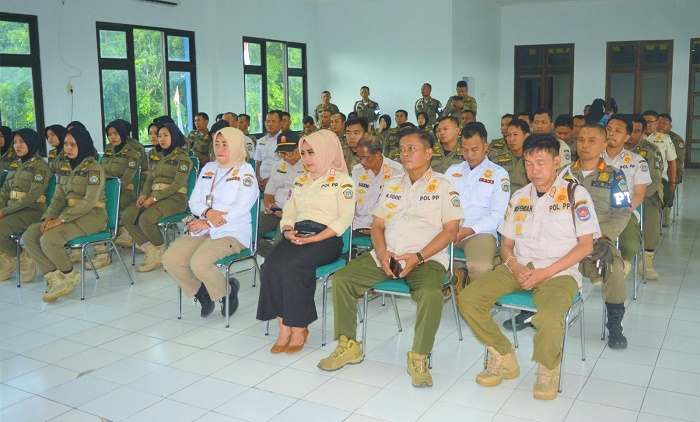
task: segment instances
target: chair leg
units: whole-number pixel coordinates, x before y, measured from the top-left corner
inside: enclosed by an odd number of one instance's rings
[[[87,258],[90,263],[92,267],[93,273],[95,274],[95,278],[98,279],[100,278],[97,269],[96,269],[94,264],[88,251],[89,245],[85,245],[84,248],[84,252],[81,252]],[[82,251],[82,247],[81,250]]]
[[[604,306],[603,311],[602,321],[601,328],[601,341],[604,341],[606,337],[606,332],[607,312],[607,308],[608,307]]]
[[[366,335],[368,319],[367,316],[369,297],[369,290],[367,290],[364,295],[363,300],[363,311],[364,319],[362,327],[362,348],[363,358],[366,354]]]
[[[386,304],[386,300],[385,300],[386,298],[385,297],[386,295],[382,293],[381,297],[382,301],[382,302],[381,306],[385,306]]]
[[[178,320],[181,320],[182,318],[182,288],[178,286]]]
[[[398,328],[398,332],[402,332],[402,325],[400,319],[400,317],[396,302],[396,299],[394,295],[389,295],[391,301],[392,301],[396,323]]]
[[[230,266],[227,266],[225,273],[226,276],[225,281],[226,288],[226,292],[224,300],[225,304],[226,326],[228,329],[230,325],[230,317],[229,312],[230,302],[229,298],[231,290],[229,281],[230,273]]]
[[[253,275],[252,287],[255,288],[256,286],[256,280],[258,276],[260,273],[260,268],[257,259],[257,255],[254,255],[253,258],[254,262]]]
[[[514,344],[513,344],[516,349],[519,347],[518,339],[515,320],[516,315],[514,310],[513,309],[509,309],[511,320]]]
[[[21,249],[20,244],[20,240],[19,238],[15,240],[16,246],[16,267],[17,279],[17,283],[16,287],[19,288],[21,287],[20,273],[21,271],[20,259]]]
[[[634,286],[633,293],[633,300],[635,301],[637,300],[638,286],[638,272],[639,258],[639,254],[638,254],[634,256],[633,273],[633,282]]]
[[[136,246],[135,241],[132,241],[131,254],[131,263],[132,267],[135,266],[135,262]]]
[[[328,286],[328,282],[329,276],[322,277],[322,346],[326,346],[327,327],[326,329],[327,323],[327,306]]]
[[[458,334],[459,341],[463,341],[463,337],[460,320],[458,311],[456,303],[456,294],[453,283],[450,283],[451,301],[452,306],[456,325],[457,326]]]
[[[483,365],[484,369],[486,369],[488,365],[488,356],[489,352],[488,351],[488,347],[485,346],[484,359]]]
[[[81,271],[80,275],[81,289],[81,300],[85,300],[85,284],[84,286],[85,278],[84,272],[85,268],[85,257],[87,252],[86,251],[86,244],[81,247]],[[94,270],[94,266],[93,264],[93,268]]]
[[[356,308],[357,310],[357,315],[358,321],[359,323],[363,323],[364,321],[362,310],[360,305],[358,304]]]
[[[266,327],[264,335],[267,336],[269,335],[270,329],[270,321],[268,321],[270,320],[266,321]]]
[[[134,280],[126,264],[116,246],[112,240],[110,240],[109,243],[111,247],[111,249],[117,257],[128,276],[130,280],[130,284],[134,286]]]
[[[582,361],[586,360],[585,336],[585,328],[584,324],[585,318],[585,308],[584,303],[582,299],[579,305],[580,306],[579,327],[580,331],[581,347]]]

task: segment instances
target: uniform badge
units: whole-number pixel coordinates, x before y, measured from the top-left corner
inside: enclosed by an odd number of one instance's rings
[[[493,171],[490,169],[486,169],[483,174],[483,177],[486,178],[492,178],[493,174]]]
[[[649,168],[647,163],[648,162],[645,161],[641,162],[639,167],[642,172],[649,172]]]
[[[591,218],[591,214],[589,209],[587,205],[582,205],[577,208],[576,209],[576,215],[579,221],[583,222],[587,221]]]
[[[396,204],[391,202],[387,202],[385,206],[389,209],[393,209],[397,207],[397,205]]]
[[[37,174],[36,176],[35,174],[34,181],[38,182],[42,182],[44,178],[43,177],[41,174]]]
[[[395,193],[399,191],[400,189],[400,185],[391,185],[387,187],[388,190]]]
[[[647,151],[645,150],[640,150],[638,154],[644,158],[646,158],[647,154]]]
[[[352,199],[353,197],[353,192],[351,188],[346,188],[343,192],[343,197],[346,199]]]
[[[186,164],[182,164],[181,166],[180,164],[179,170],[182,172],[186,172],[187,170],[187,166]]]
[[[454,173],[450,176],[457,178],[464,176],[461,173],[457,172]]]
[[[99,176],[95,175],[93,175],[89,177],[89,183],[92,184],[98,184],[99,182]]]
[[[610,176],[608,172],[603,172],[599,174],[598,180],[602,182],[608,182],[609,180],[609,176]]]
[[[560,187],[557,192],[555,199],[556,202],[562,204],[566,202],[567,200],[567,192],[566,187]]]
[[[507,178],[503,178],[501,181],[501,187],[504,193],[505,192],[509,192],[510,190],[510,184],[508,179]]]
[[[632,163],[632,159],[631,155],[627,154],[626,153],[623,160],[623,164],[628,165]]]
[[[522,235],[522,224],[518,223],[516,224],[515,225],[515,234],[519,236],[520,235]]]
[[[130,168],[134,168],[136,166],[136,162],[134,161],[130,161],[129,160],[128,165]]]
[[[242,184],[246,187],[250,187],[253,185],[253,181],[252,177],[248,176],[245,176],[242,181]]]
[[[428,185],[426,189],[426,191],[430,193],[434,193],[437,189],[439,183],[437,179],[432,179]]]
[[[450,201],[453,207],[457,208],[460,207],[460,200],[459,195],[452,195]]]

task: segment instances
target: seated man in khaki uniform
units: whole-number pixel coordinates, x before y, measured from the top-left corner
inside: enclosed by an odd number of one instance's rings
[[[551,400],[557,397],[559,373],[562,358],[563,326],[564,317],[580,287],[582,278],[578,268],[579,262],[593,251],[594,238],[600,237],[600,230],[591,197],[584,187],[578,186],[573,193],[574,203],[570,202],[567,190],[568,182],[556,174],[560,164],[558,141],[552,135],[534,135],[526,141],[523,153],[529,178],[532,182],[514,193],[500,227],[502,264],[473,282],[458,296],[461,313],[479,341],[487,346],[488,354],[487,367],[475,377],[478,384],[488,387],[499,385],[504,379],[512,379],[519,376],[519,368],[513,347],[493,320],[491,309],[498,298],[505,294],[521,290],[532,291],[534,302],[538,310],[532,321],[536,329],[533,358],[539,365],[534,390],[534,398]]]
[[[441,290],[449,260],[446,248],[456,234],[463,213],[457,192],[446,177],[430,169],[432,150],[431,139],[425,131],[417,128],[402,129],[400,141],[401,157],[405,175],[391,179],[385,185],[383,197],[375,210],[371,233],[374,250],[355,259],[333,276],[333,305],[337,347],[328,357],[321,360],[318,365],[324,371],[335,371],[348,364],[361,362],[364,358],[361,344],[356,341],[356,313],[357,299],[375,284],[388,278],[403,278],[410,287],[412,297],[417,303],[417,319],[412,349],[407,356],[407,370],[415,387],[432,386],[432,378],[428,369],[427,355],[431,352],[440,321],[443,303]],[[401,268],[394,273],[390,267],[390,263],[398,262]]]

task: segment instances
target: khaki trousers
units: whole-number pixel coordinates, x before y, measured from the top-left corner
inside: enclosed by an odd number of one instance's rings
[[[164,254],[162,260],[163,267],[175,280],[187,296],[193,297],[203,282],[211,298],[215,301],[225,296],[227,289],[225,277],[222,271],[218,269],[214,263],[219,259],[232,254],[238,253],[245,248],[239,241],[232,237],[225,237],[217,239],[212,239],[207,235],[200,236],[182,235],[171,244]]]
[[[531,321],[537,331],[534,338],[533,360],[553,370],[561,361],[562,353],[564,319],[578,290],[578,284],[572,276],[557,276],[541,283],[533,291],[533,298],[538,311]],[[522,290],[512,273],[503,265],[499,265],[492,271],[488,272],[467,286],[458,297],[459,310],[465,320],[481,343],[494,348],[501,354],[510,353],[513,349],[511,343],[503,334],[491,315],[491,310],[498,298],[507,293]]]
[[[493,269],[493,263],[497,248],[496,238],[489,234],[477,234],[462,241],[459,245],[464,251],[467,262],[466,266],[471,280],[478,278],[482,274]]]

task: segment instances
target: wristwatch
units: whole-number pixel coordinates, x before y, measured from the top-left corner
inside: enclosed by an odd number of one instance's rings
[[[425,259],[424,258],[420,252],[417,252],[416,255],[418,259],[418,264],[420,265],[425,263]]]

